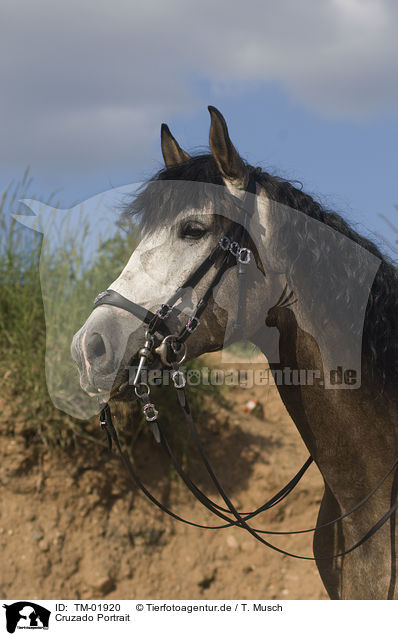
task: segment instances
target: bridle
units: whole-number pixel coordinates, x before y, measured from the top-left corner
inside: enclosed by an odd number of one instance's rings
[[[150,392],[148,385],[140,380],[144,368],[153,357],[154,352],[159,356],[164,367],[172,368],[171,378],[176,389],[183,389],[185,385],[185,377],[178,367],[186,359],[186,341],[199,326],[201,316],[205,310],[215,288],[228,268],[237,264],[238,287],[238,303],[235,330],[241,330],[244,322],[246,299],[246,282],[247,265],[251,262],[252,253],[248,246],[249,235],[246,229],[255,210],[256,181],[254,173],[250,173],[243,203],[234,196],[238,206],[243,212],[243,224],[236,225],[229,236],[222,236],[218,243],[212,251],[167,301],[154,313],[129,300],[114,290],[109,289],[99,294],[94,301],[94,307],[105,305],[121,308],[139,318],[147,327],[145,331],[145,345],[138,351],[139,361],[133,384],[137,398],[144,403],[143,410],[146,419],[150,424],[156,440],[160,440],[156,417],[158,413],[154,405],[147,400]],[[187,289],[194,289],[214,265],[216,272],[187,322],[177,334],[172,334],[166,322],[170,316],[180,314],[174,306],[183,296]],[[162,334],[162,341],[158,341],[156,333]]]
[[[333,520],[313,528],[296,531],[270,531],[252,527],[248,522],[261,513],[275,506],[290,494],[314,460],[310,456],[294,477],[270,499],[253,512],[241,512],[237,510],[221,485],[207,457],[191,414],[185,390],[186,379],[179,367],[186,358],[187,349],[186,342],[199,325],[201,316],[205,310],[215,288],[228,268],[237,264],[238,290],[236,329],[240,331],[244,325],[246,310],[246,288],[247,266],[252,259],[247,228],[255,210],[256,179],[253,171],[249,177],[243,204],[239,200],[239,205],[243,210],[243,223],[233,227],[230,236],[222,236],[217,245],[198,267],[164,304],[154,313],[133,302],[111,289],[101,292],[94,301],[94,307],[108,305],[123,309],[138,318],[146,325],[144,346],[138,352],[139,360],[133,383],[135,395],[155,438],[163,447],[176,471],[193,495],[210,511],[224,522],[220,525],[211,526],[199,524],[180,517],[152,495],[140,479],[131,462],[122,449],[113,423],[109,403],[102,403],[100,414],[100,425],[107,435],[109,450],[115,444],[123,464],[135,482],[149,500],[173,518],[191,526],[207,529],[219,529],[237,526],[243,528],[264,545],[282,554],[304,560],[332,559],[344,556],[365,543],[396,511],[398,502],[394,503],[384,516],[354,545],[338,554],[316,557],[297,555],[281,549],[264,539],[263,535],[288,535],[308,533],[325,528],[341,521],[356,511],[371,498],[398,466],[398,458],[373,490],[350,510]],[[155,354],[159,356],[163,366],[170,368],[172,381],[190,433],[208,474],[226,506],[221,506],[208,497],[189,477],[175,456],[168,441],[166,432],[158,417],[158,411],[150,399],[150,388],[142,379],[143,373]],[[191,316],[178,333],[173,334],[166,321],[171,316],[180,314],[175,306],[188,288],[195,288],[213,266],[217,270],[202,297],[198,302]]]

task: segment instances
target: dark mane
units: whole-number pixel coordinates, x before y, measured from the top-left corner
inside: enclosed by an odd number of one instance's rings
[[[338,214],[327,210],[318,202],[288,181],[249,165],[248,170],[255,174],[256,181],[264,187],[270,199],[302,212],[355,242],[380,260],[380,264],[373,283],[366,310],[363,338],[363,356],[369,378],[378,385],[380,392],[385,385],[396,381],[398,373],[398,277],[396,268],[371,240],[360,235]],[[161,170],[140,190],[138,194],[124,209],[124,214],[138,222],[144,231],[151,231],[161,223],[172,222],[178,212],[188,206],[202,209],[204,205],[214,202],[214,189],[207,184],[222,186],[224,182],[212,154],[194,156],[183,164]],[[226,188],[216,189],[221,192],[221,199],[217,195],[217,205],[231,206],[232,198]],[[361,281],[361,262],[350,262],[349,276]],[[321,247],[314,242],[313,254],[308,255],[316,262]],[[331,270],[330,276],[335,278],[333,282],[337,288],[340,279]],[[311,233],[311,223],[307,230]],[[192,182],[197,182],[193,189]]]

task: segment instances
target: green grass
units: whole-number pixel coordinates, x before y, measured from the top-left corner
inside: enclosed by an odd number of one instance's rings
[[[36,232],[29,231],[12,217],[16,214],[26,214],[26,208],[19,203],[20,199],[32,198],[32,185],[27,172],[21,181],[10,185],[3,194],[0,204],[0,375],[1,395],[9,407],[8,424],[12,426],[13,421],[26,421],[25,427],[34,437],[47,445],[69,445],[76,435],[86,435],[83,426],[54,407],[47,392],[44,363],[46,340],[46,327],[39,273],[39,267],[42,242],[42,235]],[[49,204],[55,205],[50,199]]]

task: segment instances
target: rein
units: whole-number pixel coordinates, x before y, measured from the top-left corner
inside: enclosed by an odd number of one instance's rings
[[[233,231],[231,237],[223,236],[212,252],[161,307],[154,313],[127,299],[115,291],[109,289],[98,294],[93,306],[108,305],[123,309],[137,317],[147,325],[144,345],[139,351],[139,362],[133,383],[135,394],[155,438],[162,446],[180,477],[197,500],[207,509],[222,520],[224,524],[211,526],[196,523],[179,516],[153,496],[138,476],[130,460],[122,450],[112,419],[111,411],[108,403],[101,404],[100,425],[107,435],[109,451],[114,443],[125,468],[146,497],[159,508],[173,518],[188,525],[204,529],[220,529],[237,526],[243,528],[264,545],[284,555],[304,560],[334,559],[348,554],[363,544],[378,531],[395,512],[398,507],[398,501],[394,503],[381,519],[354,545],[338,554],[316,557],[297,555],[281,549],[264,539],[262,535],[289,535],[313,532],[339,522],[353,513],[369,500],[398,466],[398,457],[390,469],[370,493],[350,510],[333,520],[313,528],[295,531],[271,531],[252,527],[248,522],[256,516],[280,503],[290,494],[314,460],[310,456],[294,477],[276,494],[253,512],[241,512],[237,510],[221,485],[209,461],[202,445],[198,431],[192,417],[185,391],[186,379],[179,366],[186,358],[186,340],[199,327],[201,315],[206,308],[215,287],[229,267],[237,263],[238,291],[238,308],[235,329],[240,331],[244,325],[246,300],[246,286],[247,266],[251,259],[251,250],[247,247],[249,235],[246,229],[255,209],[255,196],[245,207],[243,223]],[[209,475],[225,505],[221,506],[208,497],[188,476],[176,458],[168,442],[164,428],[158,420],[158,411],[150,399],[150,386],[141,380],[142,373],[155,353],[160,357],[163,367],[171,368],[171,376],[180,406],[183,412],[187,427],[191,434],[198,452]],[[217,270],[204,294],[197,304],[191,317],[177,334],[172,334],[165,321],[171,316],[181,314],[174,306],[187,288],[196,286],[213,266]],[[249,177],[244,203],[249,199],[248,194],[256,195],[256,179],[252,172]],[[162,341],[155,335],[161,333]]]

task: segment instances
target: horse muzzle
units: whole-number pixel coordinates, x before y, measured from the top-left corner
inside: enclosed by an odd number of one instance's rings
[[[92,313],[84,325],[74,336],[71,345],[71,354],[78,368],[80,376],[80,384],[83,390],[91,396],[114,391],[124,382],[128,381],[128,366],[144,342],[144,331],[140,320],[129,315],[119,309],[105,306],[97,309]]]

